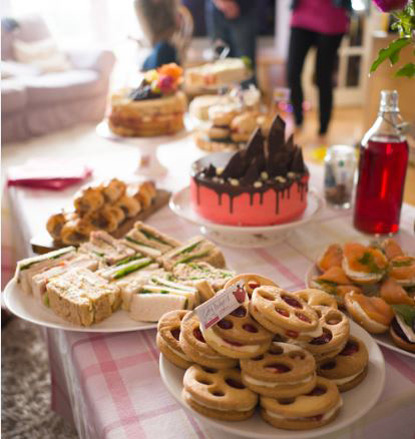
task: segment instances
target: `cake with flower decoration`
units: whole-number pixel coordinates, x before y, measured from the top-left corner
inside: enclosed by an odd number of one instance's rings
[[[301,216],[307,206],[307,198],[309,173],[304,161],[301,148],[294,144],[293,135],[285,141],[285,122],[277,115],[272,122],[267,138],[262,134],[261,129],[257,128],[250,139],[246,148],[235,153],[224,152],[212,154],[197,161],[192,165],[191,186],[191,200],[193,208],[199,215],[215,223],[244,226],[265,226],[291,221]]]
[[[184,127],[183,117],[187,107],[186,96],[178,89],[182,79],[182,69],[173,63],[146,72],[143,79],[138,88],[125,88],[116,92],[111,96],[109,122],[110,129],[116,134],[122,136],[136,137],[155,136],[171,134],[181,131]]]

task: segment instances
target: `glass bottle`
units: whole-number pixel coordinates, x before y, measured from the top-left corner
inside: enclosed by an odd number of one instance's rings
[[[364,136],[360,147],[359,176],[356,193],[354,217],[354,226],[363,232],[377,234],[388,234],[398,232],[405,179],[407,169],[409,148],[405,137],[398,128],[402,122],[398,106],[398,92],[383,90],[381,94],[381,101],[378,116],[374,124]]]

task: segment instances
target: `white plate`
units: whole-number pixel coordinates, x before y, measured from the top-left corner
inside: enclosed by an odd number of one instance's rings
[[[365,344],[369,353],[369,363],[368,374],[364,381],[355,388],[342,394],[344,404],[338,416],[334,421],[327,425],[316,429],[304,431],[290,431],[274,428],[262,420],[258,411],[248,420],[237,422],[227,422],[205,417],[191,409],[181,398],[182,384],[184,371],[170,363],[161,354],[159,364],[162,380],[169,391],[177,401],[193,414],[212,426],[229,433],[245,437],[261,439],[303,439],[322,436],[346,427],[365,415],[377,402],[383,390],[385,379],[385,364],[383,356],[379,348],[367,332],[355,323],[351,322],[351,334],[360,338]]]
[[[395,351],[415,359],[415,354],[405,350],[395,345],[390,336],[388,332],[384,334],[370,334],[373,338],[378,344]],[[319,275],[320,273],[315,265],[314,265],[309,268],[306,274],[305,282],[307,287],[311,288],[311,279],[314,277]]]
[[[57,315],[50,309],[43,305],[38,299],[31,295],[24,293],[13,278],[7,285],[3,293],[4,301],[7,308],[14,314],[19,317],[32,323],[51,328],[82,332],[100,332],[104,333],[133,331],[150,329],[158,327],[156,323],[138,322],[131,319],[126,311],[122,310],[118,310],[110,317],[101,322],[88,327],[75,325],[65,321]]]
[[[320,197],[315,189],[311,188],[308,193],[308,202],[306,210],[299,218],[294,221],[270,226],[234,226],[214,223],[198,215],[192,208],[190,197],[190,187],[186,187],[172,195],[169,205],[172,211],[181,217],[200,226],[202,232],[216,241],[225,245],[244,248],[249,248],[262,247],[274,245],[282,240],[287,238],[288,234],[294,229],[304,225],[317,216],[324,205],[324,200]]]

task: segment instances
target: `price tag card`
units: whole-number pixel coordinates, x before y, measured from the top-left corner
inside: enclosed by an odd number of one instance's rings
[[[195,311],[201,323],[203,329],[207,329],[215,324],[220,320],[240,306],[245,300],[246,293],[243,286],[243,282],[242,281],[225,289],[207,301],[195,308]]]

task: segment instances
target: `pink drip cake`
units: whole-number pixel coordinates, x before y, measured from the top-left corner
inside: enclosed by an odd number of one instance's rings
[[[235,153],[226,152],[213,154],[196,161],[192,166],[191,185],[191,200],[194,210],[202,217],[215,223],[240,226],[265,226],[279,224],[295,220],[302,215],[307,206],[307,200],[309,173],[304,161],[301,148],[294,144],[293,135],[285,141],[285,123],[278,115],[273,122],[267,138],[263,137],[260,127],[254,132],[246,148]]]

